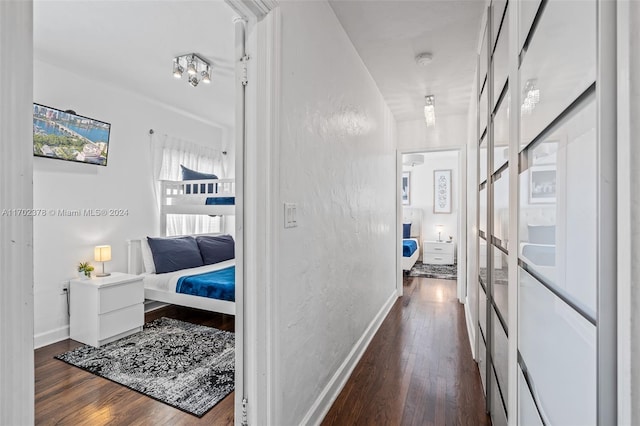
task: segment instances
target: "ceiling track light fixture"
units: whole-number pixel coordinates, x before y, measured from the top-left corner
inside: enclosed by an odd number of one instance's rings
[[[435,127],[435,99],[434,95],[429,95],[425,97],[425,103],[424,112],[425,120],[427,127]]]
[[[175,57],[173,61],[173,76],[177,79],[181,79],[185,69],[187,73],[187,81],[192,87],[196,87],[201,82],[208,84],[211,82],[211,64],[206,60],[194,53],[191,53]]]

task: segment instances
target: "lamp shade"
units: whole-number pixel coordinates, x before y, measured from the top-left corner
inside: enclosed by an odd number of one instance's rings
[[[111,246],[109,245],[102,245],[100,246],[96,246],[94,250],[94,260],[103,262],[112,260],[111,259]]]
[[[436,225],[436,231],[439,232],[443,232],[443,225]]]

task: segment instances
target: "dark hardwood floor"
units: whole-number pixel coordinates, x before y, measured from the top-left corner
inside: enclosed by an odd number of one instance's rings
[[[484,409],[485,404],[479,372],[471,354],[462,305],[456,299],[456,281],[404,277],[404,296],[396,302],[324,420],[324,425],[491,425],[490,420]]]
[[[55,359],[52,356],[68,351],[82,344],[69,339],[35,350],[35,424],[40,425],[172,425],[234,425],[234,392],[229,395],[204,416],[200,419],[117,384]],[[150,321],[163,316],[209,326],[228,331],[234,331],[234,317],[227,315],[174,306],[170,306],[145,314],[145,321]]]
[[[418,278],[405,278],[404,296],[397,301],[322,424],[325,425],[491,425],[485,413],[479,372],[471,356],[462,306],[456,300],[455,281]],[[233,392],[200,419],[109,381],[57,360],[53,356],[79,346],[78,342],[67,340],[36,350],[35,355],[36,425],[198,425],[232,425],[234,418],[233,410],[234,396]],[[234,332],[234,317],[186,308],[171,306],[146,315],[146,321],[165,316]]]

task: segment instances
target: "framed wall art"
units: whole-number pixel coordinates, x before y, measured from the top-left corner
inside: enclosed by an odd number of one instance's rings
[[[531,166],[529,173],[530,180],[529,183],[529,203],[532,204],[556,203],[556,165],[547,165],[545,166]]]
[[[410,193],[411,187],[410,185],[411,181],[411,173],[409,172],[403,172],[402,175],[402,205],[410,205],[411,201]]]
[[[433,214],[450,214],[452,209],[451,202],[451,168],[446,170],[434,170],[434,201]]]

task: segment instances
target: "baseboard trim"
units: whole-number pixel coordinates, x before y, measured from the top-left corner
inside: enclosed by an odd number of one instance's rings
[[[477,361],[476,355],[475,332],[475,328],[473,322],[472,316],[469,308],[468,297],[465,304],[464,302],[464,310],[469,341],[471,349],[473,359]]]
[[[347,357],[340,366],[304,417],[300,424],[309,425],[319,425],[326,415],[345,385],[359,361],[398,297],[396,289],[393,292],[374,318],[358,341],[356,343]]]
[[[36,349],[64,340],[68,339],[70,336],[69,325],[67,325],[42,333],[36,334],[34,337],[34,349]]]

